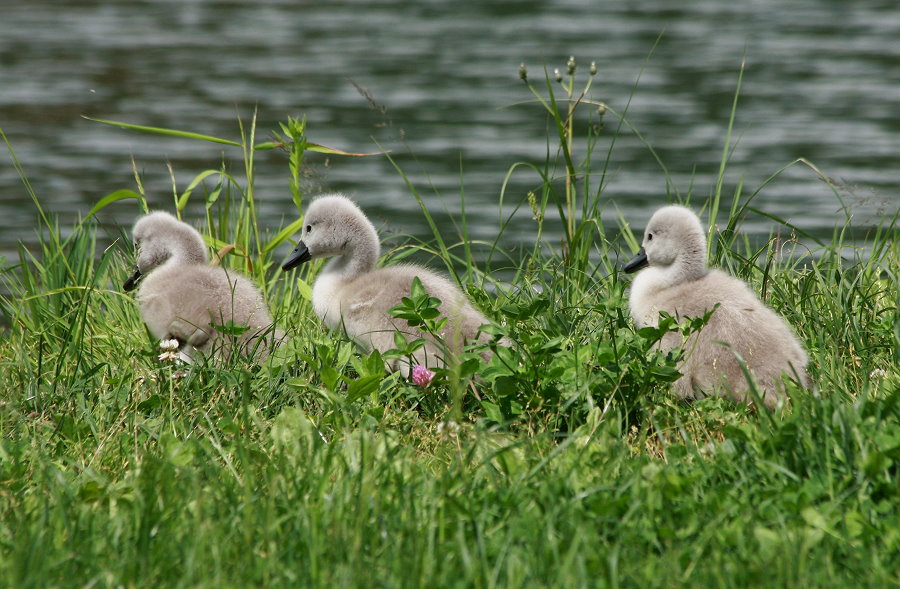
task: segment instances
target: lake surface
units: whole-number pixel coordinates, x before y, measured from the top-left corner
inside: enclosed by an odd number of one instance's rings
[[[507,169],[516,162],[542,163],[546,156],[547,119],[535,105],[516,71],[524,61],[533,80],[543,77],[543,67],[564,69],[568,56],[576,56],[580,83],[591,60],[599,67],[590,98],[628,112],[629,120],[661,157],[678,192],[702,201],[713,189],[742,58],[746,66],[725,190],[728,199],[740,181],[748,194],[795,158],[806,157],[836,182],[864,240],[864,229],[898,208],[900,189],[900,11],[895,0],[863,2],[796,0],[698,0],[677,8],[666,0],[589,1],[585,0],[447,1],[382,0],[321,2],[193,0],[99,1],[5,0],[0,25],[0,121],[44,208],[69,227],[106,193],[135,186],[130,161],[136,159],[153,207],[172,209],[170,163],[180,190],[203,169],[218,167],[223,157],[237,174],[241,171],[240,152],[222,146],[129,132],[86,121],[82,115],[238,138],[238,116],[248,121],[255,107],[261,140],[289,115],[307,115],[310,140],[350,151],[388,150],[437,212],[457,213],[463,189],[475,238],[497,235],[498,197]],[[384,156],[356,159],[310,155],[308,191],[342,191],[354,197],[384,230],[428,236],[421,212],[403,180]],[[611,223],[617,207],[640,230],[654,208],[669,201],[666,178],[645,145],[627,128],[614,144],[605,196]],[[754,205],[825,237],[844,218],[838,198],[809,168],[796,165],[762,190]],[[17,241],[35,242],[37,212],[5,152],[0,157],[0,254],[13,258]],[[283,152],[257,153],[256,192],[264,222],[275,227],[296,216],[288,191],[288,167]],[[105,209],[100,219],[111,228],[131,224],[138,211],[132,200]],[[517,215],[505,239],[510,248],[535,236],[530,214]],[[519,203],[538,178],[522,169],[509,183],[506,202]],[[609,113],[595,160],[601,166],[617,122]],[[772,223],[752,215],[743,229],[767,236]],[[203,215],[200,200],[189,204],[188,216]]]

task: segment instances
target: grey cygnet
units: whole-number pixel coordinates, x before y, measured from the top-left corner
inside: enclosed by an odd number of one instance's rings
[[[162,340],[176,339],[183,357],[196,361],[197,352],[218,357],[226,357],[235,351],[263,359],[272,347],[280,342],[284,334],[274,326],[261,292],[250,280],[237,272],[208,264],[207,248],[199,232],[189,225],[164,212],[154,212],[139,218],[133,229],[133,237],[137,252],[136,271],[122,286],[127,292],[138,286],[136,299],[143,319],[153,336]],[[230,323],[237,327],[248,329],[235,338],[216,329],[214,325],[226,326]]]
[[[665,351],[684,345],[685,355],[679,369],[683,375],[674,385],[676,394],[683,398],[697,398],[709,394],[727,397],[740,402],[751,402],[749,387],[736,355],[741,357],[752,375],[766,407],[773,408],[784,395],[783,375],[792,378],[806,388],[809,384],[806,368],[808,360],[803,347],[784,319],[761,302],[747,284],[721,271],[706,267],[706,238],[699,219],[690,209],[679,206],[668,206],[657,210],[648,223],[640,252],[622,269],[627,272],[642,270],[633,281],[629,300],[632,317],[638,327],[657,326],[661,310],[678,317],[700,317],[713,310],[708,323],[684,342],[681,334],[672,332],[665,335],[659,345]]]
[[[473,307],[463,292],[447,278],[419,265],[401,264],[376,269],[380,254],[380,241],[374,226],[354,202],[342,195],[337,194],[319,197],[312,202],[306,212],[300,242],[282,266],[285,271],[312,259],[333,257],[318,275],[313,287],[312,301],[315,313],[331,329],[341,329],[364,349],[376,349],[382,352],[395,348],[394,332],[401,332],[410,341],[421,338],[427,343],[413,355],[413,363],[427,366],[438,366],[444,363],[446,350],[431,337],[390,314],[390,309],[400,304],[402,298],[409,296],[413,279],[418,277],[429,295],[441,300],[440,311],[448,320],[441,336],[450,351],[459,351],[465,343],[490,340],[479,328],[490,321]],[[411,368],[405,360],[392,362],[390,368],[408,375]]]

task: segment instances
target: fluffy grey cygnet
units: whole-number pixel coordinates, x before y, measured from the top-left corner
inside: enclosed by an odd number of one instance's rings
[[[165,340],[174,339],[178,341],[181,352],[190,359],[195,359],[197,350],[206,355],[227,356],[235,351],[263,358],[274,344],[279,342],[284,334],[275,328],[261,293],[247,278],[234,271],[208,264],[207,247],[198,231],[165,212],[154,212],[139,218],[133,229],[133,237],[137,252],[136,271],[123,285],[124,290],[129,291],[139,286],[136,298],[143,319],[154,336]],[[235,339],[215,329],[213,325],[225,325],[229,322],[248,329]]]
[[[414,363],[431,367],[444,363],[444,351],[436,342],[404,320],[393,317],[389,310],[401,303],[401,298],[409,296],[413,279],[418,277],[429,295],[441,300],[440,312],[449,320],[441,336],[451,350],[458,351],[464,344],[490,339],[478,329],[490,321],[473,307],[461,290],[448,279],[424,267],[408,264],[376,268],[380,253],[380,241],[374,226],[355,203],[342,195],[327,195],[315,199],[307,209],[300,242],[282,266],[285,271],[312,259],[333,257],[318,275],[313,287],[313,305],[316,315],[331,329],[341,328],[365,349],[376,349],[382,352],[395,348],[394,333],[399,330],[410,341],[424,337],[427,344],[413,355]],[[410,368],[404,360],[392,364],[391,368],[408,375]]]
[[[660,310],[678,317],[701,317],[718,305],[706,325],[683,342],[680,333],[666,333],[659,345],[664,351],[684,345],[685,356],[679,369],[683,375],[673,386],[681,398],[697,398],[709,394],[727,397],[740,402],[752,402],[746,380],[735,354],[739,354],[752,374],[766,406],[771,409],[784,394],[783,374],[808,387],[807,356],[801,344],[784,319],[762,303],[744,282],[716,269],[706,267],[706,239],[699,219],[691,210],[680,206],[668,206],[657,210],[648,223],[640,252],[622,270],[631,273],[645,267],[633,280],[629,302],[632,316],[638,327],[657,326]]]

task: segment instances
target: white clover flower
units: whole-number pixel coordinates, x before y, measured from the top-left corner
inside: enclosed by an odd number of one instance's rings
[[[177,339],[162,339],[159,344],[159,348],[164,351],[173,351],[179,349],[179,343]]]
[[[455,438],[458,434],[460,427],[458,423],[452,420],[448,420],[437,424],[436,433],[443,438]]]
[[[159,347],[162,352],[158,357],[159,362],[172,362],[183,363],[184,361],[182,352],[179,351],[179,342],[175,339],[164,339],[159,342]]]

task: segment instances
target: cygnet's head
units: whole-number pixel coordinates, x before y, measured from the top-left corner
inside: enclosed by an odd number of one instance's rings
[[[174,257],[184,264],[204,264],[207,260],[207,250],[202,237],[194,228],[165,212],[154,212],[139,218],[133,229],[133,240],[137,254],[135,273],[122,285],[125,292],[133,289],[141,277]]]
[[[667,267],[677,263],[681,267],[698,275],[705,273],[706,239],[700,220],[691,210],[681,206],[674,205],[664,207],[656,211],[647,224],[640,252],[622,268],[628,273],[637,271],[647,266],[656,267]]]
[[[336,194],[318,197],[311,203],[306,212],[300,242],[282,266],[282,270],[289,270],[311,259],[345,255],[363,257],[374,266],[380,253],[380,245],[377,233],[374,227],[361,210],[353,201],[343,195]]]

